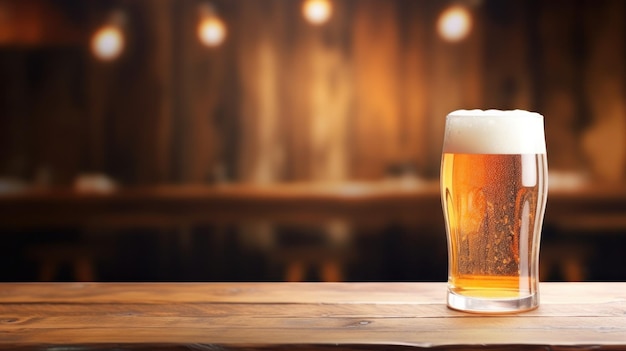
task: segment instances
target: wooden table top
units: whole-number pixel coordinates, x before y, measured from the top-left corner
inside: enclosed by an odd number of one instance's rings
[[[454,311],[445,306],[446,283],[6,283],[0,285],[0,349],[93,350],[111,349],[250,350],[341,350],[404,350],[428,348],[476,350],[482,348],[524,350],[569,349],[626,350],[626,283],[541,283],[541,306],[536,310],[519,314],[485,316]]]

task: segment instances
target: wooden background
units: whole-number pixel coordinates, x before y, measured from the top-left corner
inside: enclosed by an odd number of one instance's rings
[[[600,181],[623,182],[626,171],[626,2],[616,0],[582,1],[510,1],[488,0],[466,2],[474,16],[473,32],[462,43],[443,42],[434,30],[438,15],[452,2],[441,0],[334,0],[333,18],[323,26],[313,26],[302,19],[299,0],[213,0],[229,30],[225,44],[216,48],[204,48],[196,38],[199,1],[149,0],[80,1],[76,0],[2,0],[0,10],[0,176],[54,184],[70,184],[79,173],[102,172],[123,184],[204,183],[225,177],[229,180],[256,183],[304,180],[380,179],[404,168],[421,177],[437,178],[444,120],[446,113],[457,108],[518,108],[535,110],[545,114],[550,169],[588,172]],[[106,63],[95,60],[88,49],[89,37],[115,8],[126,12],[126,50],[118,60]]]

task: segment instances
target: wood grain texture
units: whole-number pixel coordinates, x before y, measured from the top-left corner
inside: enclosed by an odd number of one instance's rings
[[[438,176],[445,114],[456,108],[520,108],[536,110],[545,115],[551,170],[583,170],[603,181],[622,182],[626,171],[625,69],[624,6],[621,1],[468,1],[474,24],[470,37],[454,44],[441,40],[435,29],[437,20],[450,1],[360,0],[333,1],[333,17],[323,26],[310,25],[301,15],[301,1],[267,0],[211,0],[228,29],[226,41],[218,48],[205,48],[197,39],[198,1],[119,0],[82,2],[33,0],[0,2],[7,19],[0,24],[0,88],[7,93],[0,100],[0,173],[32,182],[45,177],[48,183],[70,185],[77,175],[87,172],[103,172],[122,184],[207,183],[221,177],[240,182],[265,183],[288,181],[373,180],[391,176],[393,167],[408,166],[418,175],[430,179]],[[87,49],[90,34],[105,22],[111,9],[123,9],[128,17],[126,51],[114,62],[98,62]]]
[[[86,283],[26,284],[10,283],[0,285],[0,349],[43,349],[53,346],[96,350],[113,348],[130,349],[267,350],[297,349],[400,350],[422,348],[475,350],[483,348],[492,350],[505,349],[523,350],[612,349],[617,350],[626,346],[626,283],[542,283],[541,288],[542,305],[537,310],[521,314],[485,316],[452,311],[445,306],[445,283],[123,283]]]

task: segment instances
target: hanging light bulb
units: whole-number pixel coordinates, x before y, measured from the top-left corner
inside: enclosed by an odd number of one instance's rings
[[[120,56],[124,49],[125,43],[125,39],[123,29],[122,29],[125,21],[123,12],[117,12],[113,13],[109,21],[104,25],[98,29],[94,33],[91,39],[91,50],[95,57],[104,61],[111,61],[116,59]]]
[[[317,25],[327,22],[332,14],[332,5],[330,0],[306,0],[303,4],[302,9],[304,17],[311,23]]]
[[[453,5],[443,11],[439,17],[437,24],[438,34],[445,40],[452,42],[456,42],[462,40],[468,36],[472,27],[472,19],[469,10],[465,7],[458,5]]]
[[[225,39],[227,31],[224,23],[217,15],[213,7],[209,4],[201,4],[199,8],[200,17],[200,21],[198,25],[197,32],[200,42],[207,46],[212,47],[219,46]]]

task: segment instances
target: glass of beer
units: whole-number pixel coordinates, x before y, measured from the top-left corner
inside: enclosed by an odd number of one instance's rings
[[[543,116],[537,113],[520,110],[458,110],[449,114],[446,119],[441,170],[441,188],[442,204],[446,225],[448,248],[448,282],[447,303],[450,308],[463,311],[482,313],[497,313],[516,312],[534,309],[539,305],[539,271],[538,267],[540,238],[547,196],[547,164]]]

